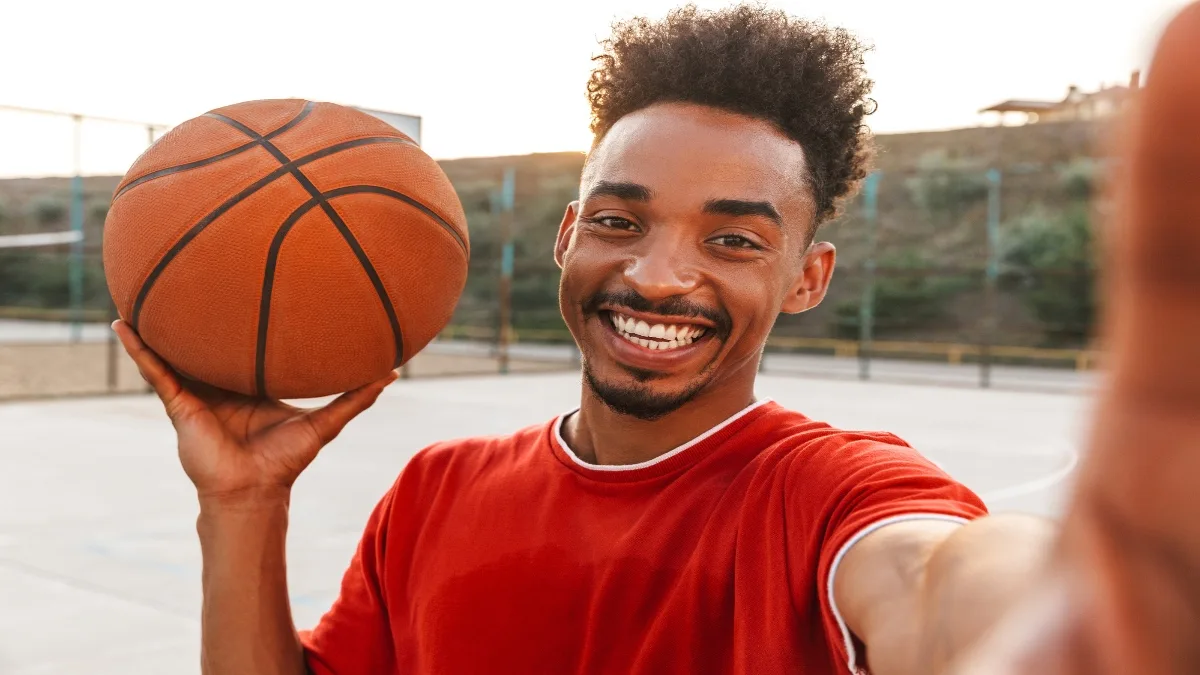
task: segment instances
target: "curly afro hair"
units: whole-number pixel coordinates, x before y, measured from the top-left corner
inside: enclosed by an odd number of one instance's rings
[[[621,117],[659,102],[691,102],[769,121],[804,148],[810,171],[809,183],[815,202],[815,221],[817,225],[836,216],[842,203],[866,176],[872,153],[870,135],[863,121],[875,104],[868,98],[873,82],[866,77],[863,56],[867,47],[843,29],[788,17],[785,13],[747,4],[715,12],[702,12],[691,5],[675,10],[658,23],[641,17],[616,24],[587,85],[592,112],[592,130],[598,142]]]

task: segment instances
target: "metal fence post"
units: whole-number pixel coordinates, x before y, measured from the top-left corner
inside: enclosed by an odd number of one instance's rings
[[[873,337],[873,323],[874,313],[877,233],[878,202],[878,184],[881,176],[881,172],[872,172],[865,180],[863,194],[863,214],[867,230],[867,255],[864,265],[864,287],[859,309],[859,345],[858,349],[859,377],[862,381],[870,378],[870,348]]]
[[[983,324],[980,359],[980,386],[984,388],[990,387],[992,362],[991,348],[997,323],[996,310],[996,300],[1000,250],[999,235],[1001,212],[1001,198],[1002,172],[996,168],[991,168],[987,172],[988,195],[986,232],[987,230],[987,259],[985,277],[985,307],[986,313]]]
[[[83,305],[84,195],[81,160],[82,125],[83,117],[77,114],[72,116],[74,127],[73,156],[73,175],[71,183],[70,215],[71,229],[75,236],[71,246],[71,255],[69,261],[69,283],[71,334],[71,342],[78,342],[82,339]]]
[[[503,185],[499,197],[502,250],[501,269],[499,288],[499,335],[498,350],[499,372],[506,375],[509,371],[509,352],[512,330],[511,291],[514,256],[512,237],[514,203],[515,199],[515,170],[510,167],[504,171]]]

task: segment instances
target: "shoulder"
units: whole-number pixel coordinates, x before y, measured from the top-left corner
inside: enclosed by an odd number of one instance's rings
[[[556,419],[525,427],[509,434],[467,437],[440,441],[427,446],[416,453],[404,467],[393,488],[395,494],[409,496],[445,487],[448,482],[458,482],[488,474],[502,473],[539,455],[548,444]]]
[[[770,440],[765,446],[784,475],[783,485],[788,492],[809,499],[821,496],[861,496],[911,491],[941,493],[949,497],[976,502],[975,498],[937,464],[903,438],[886,431],[842,429],[776,405],[761,421],[764,426],[762,433]]]
[[[761,435],[763,444],[781,457],[803,465],[818,464],[842,464],[868,457],[877,459],[889,456],[918,459],[927,462],[916,449],[905,440],[891,432],[875,430],[855,430],[836,427],[826,422],[812,419],[796,411],[772,403],[766,413],[758,419],[754,425],[756,434]]]

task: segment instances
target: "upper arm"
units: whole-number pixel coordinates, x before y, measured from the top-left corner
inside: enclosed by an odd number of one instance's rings
[[[909,667],[917,656],[920,604],[926,566],[937,547],[961,527],[962,520],[944,516],[913,514],[907,517],[902,516],[863,533],[861,538],[847,543],[830,572],[831,602],[845,636],[855,635],[868,646],[874,664],[885,663],[897,672],[913,672]]]
[[[824,620],[826,642],[835,659],[848,665],[848,672],[856,672],[865,660],[860,652],[870,633],[871,607],[904,601],[904,594],[897,591],[912,584],[912,570],[920,568],[919,559],[962,524],[986,513],[986,507],[975,494],[898,438],[887,435],[842,433],[829,441],[827,446],[792,468],[791,513],[796,534],[794,550],[796,565],[815,565],[816,597]],[[807,603],[814,589],[796,587],[797,603]],[[881,646],[877,640],[870,646],[877,655]]]
[[[833,579],[833,599],[851,631],[866,643],[874,674],[939,672],[952,658],[980,639],[1025,591],[1041,569],[1058,533],[1052,520],[1024,514],[1004,514],[978,519],[963,527],[921,519],[889,525],[869,534],[847,552]]]

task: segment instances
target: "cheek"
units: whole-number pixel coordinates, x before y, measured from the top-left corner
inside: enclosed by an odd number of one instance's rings
[[[731,278],[724,286],[722,296],[734,325],[734,331],[744,337],[752,337],[756,341],[765,337],[772,327],[779,313],[782,294],[772,275],[756,274],[747,269],[741,274]]]
[[[614,272],[620,273],[620,260],[596,245],[580,238],[564,258],[561,271],[560,287],[564,293],[569,293],[581,296],[592,293],[604,286],[605,282]],[[576,297],[572,300],[582,300],[584,297]]]

